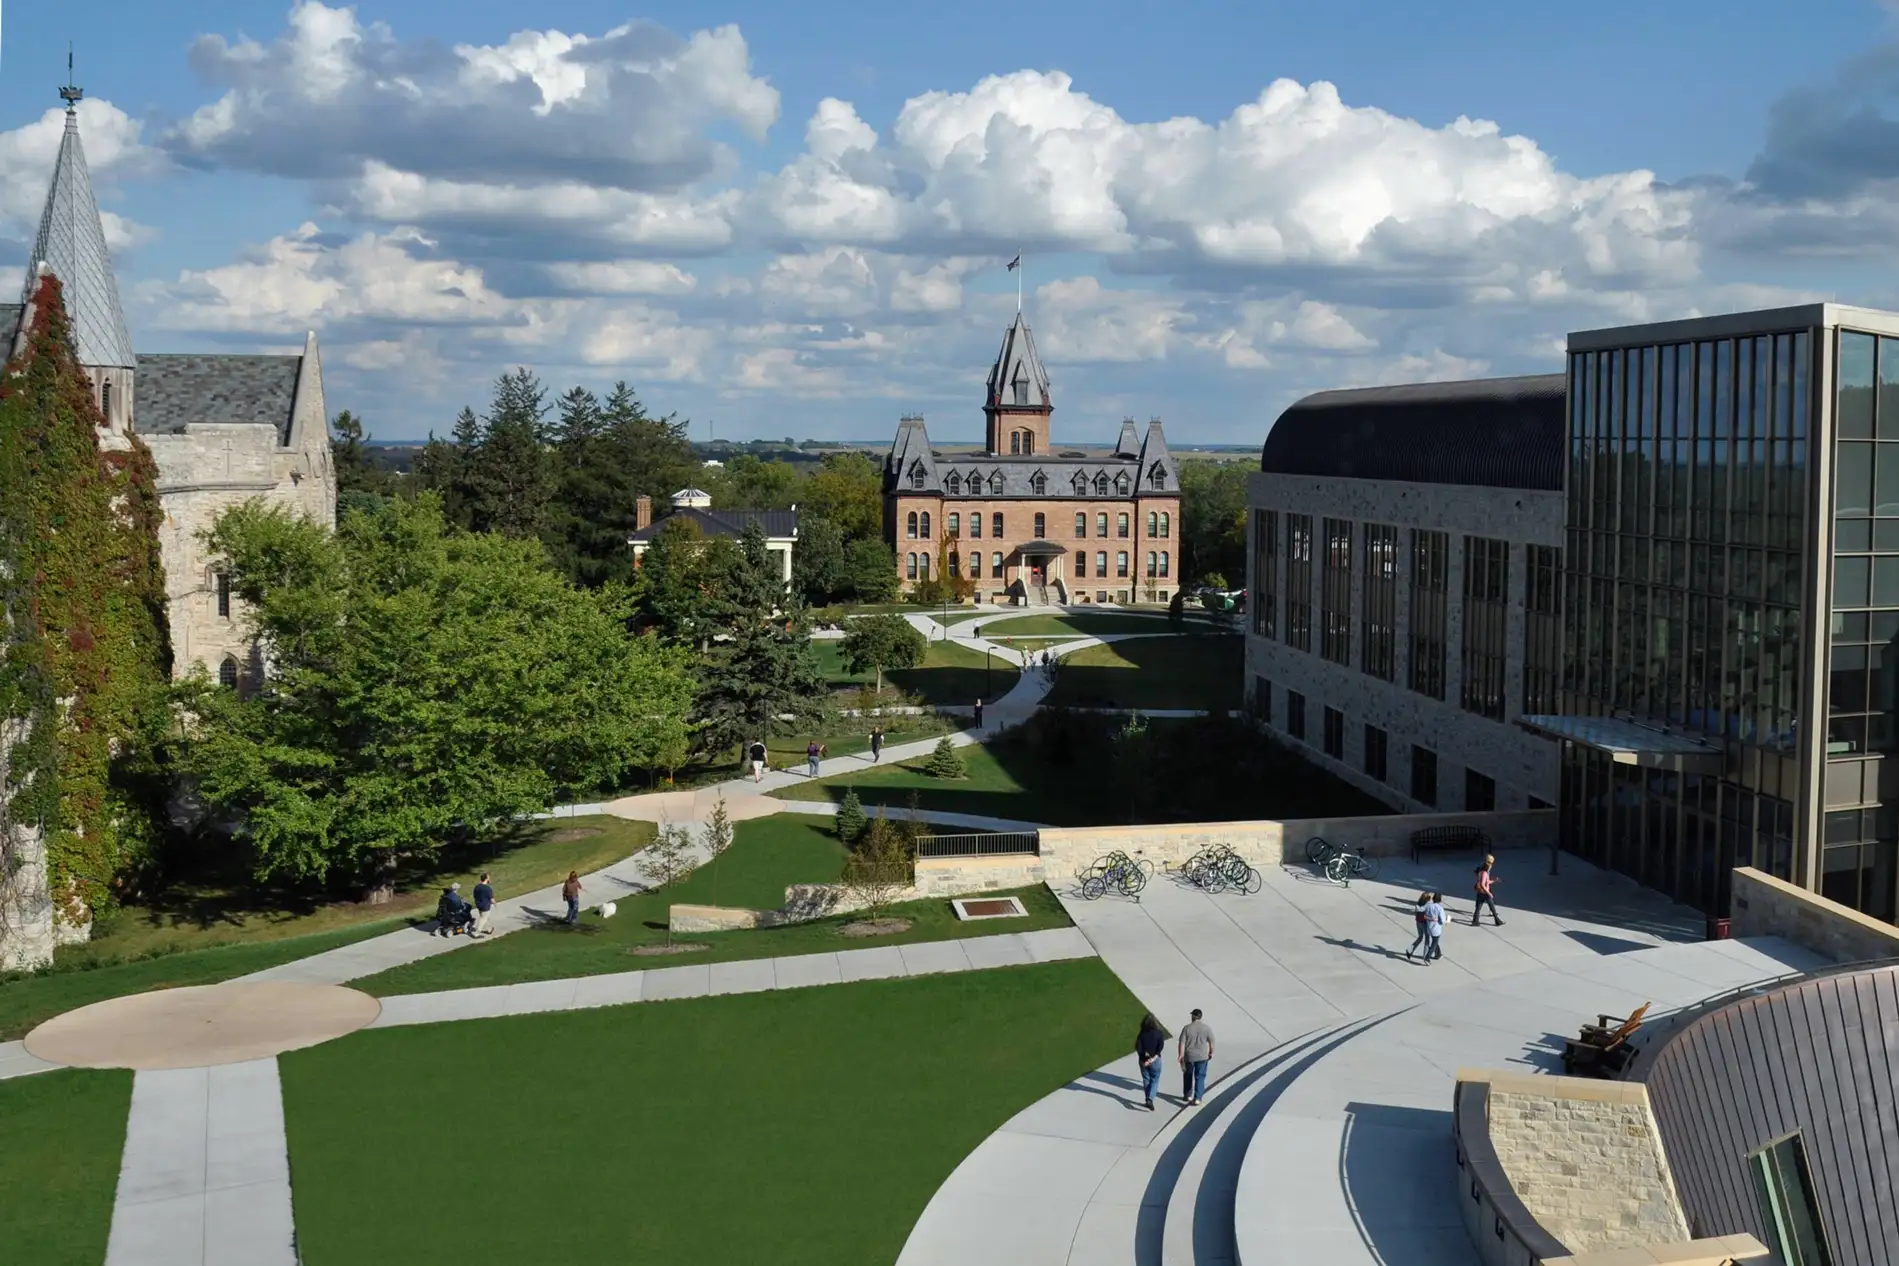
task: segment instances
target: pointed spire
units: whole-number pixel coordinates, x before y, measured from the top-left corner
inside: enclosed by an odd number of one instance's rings
[[[992,369],[988,384],[988,407],[1049,409],[1052,405],[1048,375],[1039,357],[1026,316],[1018,312],[1005,334],[1000,353]]]
[[[135,368],[135,362],[78,128],[77,104],[84,91],[70,83],[60,91],[67,104],[64,132],[33,250],[28,263],[22,302],[30,302],[42,264],[61,281],[73,330],[77,360],[83,366]]]

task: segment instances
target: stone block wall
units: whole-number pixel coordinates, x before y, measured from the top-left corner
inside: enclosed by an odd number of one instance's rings
[[[1575,1253],[1684,1241],[1691,1238],[1643,1085],[1562,1077],[1489,1074],[1489,1139],[1515,1193],[1544,1229]]]
[[[49,889],[46,854],[39,830],[14,826],[6,855],[0,855],[0,863],[10,867],[11,873],[0,873],[0,971],[36,970],[52,963],[57,939],[55,913]]]
[[[1031,886],[1045,881],[1045,869],[1041,858],[1031,854],[1011,854],[983,857],[919,860],[915,867],[915,891],[922,897],[956,897]]]
[[[1899,928],[1749,866],[1732,871],[1731,934],[1736,937],[1777,936],[1842,963],[1899,958]]]

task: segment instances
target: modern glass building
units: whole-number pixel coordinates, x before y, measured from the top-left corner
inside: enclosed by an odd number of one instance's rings
[[[1560,803],[1564,847],[1719,916],[1727,912],[1731,868],[1751,865],[1890,921],[1899,891],[1899,758],[1899,661],[1899,314],[1826,304],[1571,334],[1568,345],[1565,535],[1559,598],[1564,657],[1551,708],[1518,722],[1562,744]]]

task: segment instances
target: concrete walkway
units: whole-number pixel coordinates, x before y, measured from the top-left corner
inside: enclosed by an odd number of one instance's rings
[[[733,994],[750,993],[870,980],[965,972],[1095,957],[1095,948],[1073,927],[984,935],[951,940],[718,963],[692,963],[637,971],[382,998],[382,1011],[370,1029]]]
[[[297,1260],[278,1062],[273,1058],[212,1068],[137,1073],[135,1080],[105,1266],[295,1266]]]
[[[0,1080],[29,1075],[52,1070],[58,1066],[37,1058],[26,1050],[23,1041],[0,1042]]]
[[[1646,1000],[1666,1010],[1747,982],[1817,965],[1817,957],[1778,941],[1701,943],[1699,915],[1567,856],[1561,877],[1548,876],[1546,852],[1500,854],[1505,927],[1470,928],[1464,861],[1388,862],[1383,882],[1335,886],[1295,866],[1269,872],[1259,894],[1210,896],[1159,874],[1136,901],[1059,895],[1110,968],[1174,1031],[1199,1007],[1218,1035],[1213,1082],[1205,1107],[1180,1109],[1178,1074],[1170,1061],[1162,1080],[1164,1111],[1142,1111],[1132,1056],[1099,1069],[1027,1109],[972,1152],[933,1198],[899,1258],[900,1266],[940,1266],[979,1259],[997,1266],[1201,1266],[1306,1262],[1467,1266],[1477,1260],[1458,1219],[1449,1132],[1450,1093],[1459,1066],[1550,1068],[1564,1032],[1598,1011],[1620,1014]],[[1428,967],[1403,957],[1413,935],[1412,897],[1426,887],[1451,893],[1450,910],[1467,921],[1447,932],[1444,960]]]

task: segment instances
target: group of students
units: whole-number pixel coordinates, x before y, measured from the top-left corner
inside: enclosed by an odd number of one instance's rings
[[[1442,956],[1442,939],[1444,930],[1449,920],[1441,892],[1426,891],[1418,893],[1415,906],[1416,938],[1405,954],[1406,959],[1421,958],[1426,965]],[[1487,906],[1497,927],[1503,925],[1494,899],[1495,857],[1487,854],[1476,872],[1471,926],[1478,926],[1481,913]]]

